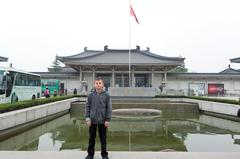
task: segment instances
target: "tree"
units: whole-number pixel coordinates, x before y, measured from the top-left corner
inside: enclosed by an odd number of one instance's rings
[[[60,61],[57,59],[57,54],[55,58],[55,60],[51,63],[53,63],[52,67],[48,69],[50,73],[51,72],[59,72],[62,68]]]
[[[171,73],[184,73],[188,72],[188,70],[185,66],[185,64],[182,65],[177,67],[172,69],[173,70],[168,71]]]

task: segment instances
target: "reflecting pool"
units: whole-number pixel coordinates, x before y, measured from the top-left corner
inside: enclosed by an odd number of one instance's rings
[[[193,112],[184,113],[184,112],[164,112],[159,118],[129,119],[123,119],[113,118],[110,126],[108,130],[108,150],[111,151],[190,151],[194,152],[205,151],[217,151],[240,152],[240,123]],[[88,129],[82,114],[77,111],[72,111],[70,113],[31,129],[11,137],[0,142],[0,150],[27,150],[46,151],[73,150],[86,150],[88,141]],[[100,150],[100,144],[97,136],[96,150]]]

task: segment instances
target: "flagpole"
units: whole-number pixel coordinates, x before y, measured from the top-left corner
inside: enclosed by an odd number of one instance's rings
[[[129,13],[129,87],[131,87],[131,79],[130,81],[131,77],[131,14]],[[129,11],[130,11],[131,0],[129,0]]]

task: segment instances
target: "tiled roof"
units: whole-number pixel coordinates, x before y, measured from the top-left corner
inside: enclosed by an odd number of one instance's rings
[[[127,49],[109,49],[106,45],[102,51],[96,50],[89,50],[85,47],[83,52],[75,55],[69,56],[58,56],[57,58],[62,62],[66,64],[118,64],[127,64],[129,61],[129,50]],[[131,63],[134,64],[155,64],[176,65],[180,65],[184,63],[185,58],[175,57],[170,57],[158,55],[150,52],[149,47],[145,50],[140,50],[140,46],[137,46],[136,49],[131,49]]]
[[[4,60],[4,62],[8,60],[8,58],[0,56],[0,62],[3,62]]]

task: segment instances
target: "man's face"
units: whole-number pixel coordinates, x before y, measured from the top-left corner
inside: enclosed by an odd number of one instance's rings
[[[101,80],[96,80],[95,83],[95,89],[98,90],[102,90],[104,85],[103,86],[103,81]]]

